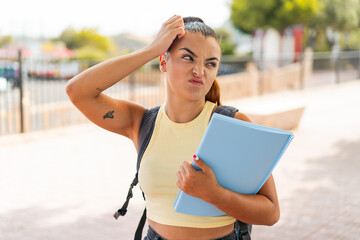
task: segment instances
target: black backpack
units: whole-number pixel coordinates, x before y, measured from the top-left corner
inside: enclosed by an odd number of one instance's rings
[[[146,109],[142,118],[141,124],[140,125],[139,144],[137,162],[137,171],[128,191],[127,197],[125,202],[121,208],[115,212],[114,217],[117,220],[119,216],[123,216],[126,214],[128,205],[130,200],[133,196],[132,188],[138,184],[138,172],[140,165],[141,160],[144,153],[148,145],[152,135],[154,128],[156,119],[160,106],[158,106],[151,109]],[[235,223],[235,227],[239,233],[239,239],[244,240],[250,240],[251,238],[250,234],[252,229],[252,225],[247,224],[237,220]],[[228,106],[218,106],[215,110],[215,112],[226,116],[233,117],[238,110],[236,108]],[[142,240],[142,232],[145,224],[146,218],[146,207],[144,210],[136,231],[135,234],[134,240]],[[143,192],[142,192],[144,199],[146,198]]]

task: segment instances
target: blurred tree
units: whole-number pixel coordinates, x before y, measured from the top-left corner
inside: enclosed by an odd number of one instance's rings
[[[3,47],[13,42],[13,40],[11,36],[3,36],[1,37],[0,38],[0,47]]]
[[[311,18],[317,14],[323,6],[321,0],[244,0],[233,0],[231,8],[231,20],[235,27],[246,33],[252,33],[254,30],[262,28],[272,27],[278,30],[281,30],[294,24],[301,24],[305,25],[309,24]]]
[[[107,59],[108,57],[108,55],[103,51],[99,49],[89,45],[76,49],[76,59],[85,60],[97,60],[101,61]]]
[[[59,37],[53,40],[59,40],[65,42],[67,48],[74,50],[79,50],[77,51],[81,56],[81,58],[86,55],[91,55],[89,51],[94,51],[93,57],[97,56],[101,56],[112,55],[116,52],[116,48],[113,42],[110,38],[103,36],[98,33],[96,29],[89,28],[85,28],[79,31],[77,31],[72,28],[68,28],[63,31]]]
[[[360,25],[360,0],[321,0],[323,4],[324,8],[317,15],[311,19],[309,26],[315,30],[316,34],[314,42],[314,48],[317,50],[328,50],[335,45],[341,45],[341,48],[354,48],[353,39],[353,35],[357,36],[356,32]],[[340,38],[343,39],[339,42]],[[336,37],[340,35],[340,37]]]
[[[354,35],[359,36],[355,33],[360,25],[360,0],[265,0],[232,0],[231,11],[231,20],[235,27],[246,33],[251,33],[257,29],[272,27],[280,31],[285,28],[294,24],[302,24],[305,28],[305,35],[309,38],[304,41],[309,45],[317,50],[328,50],[333,46],[339,42],[339,34],[345,34],[343,47],[350,45],[345,41],[352,41]]]
[[[323,4],[324,8],[320,11],[318,15],[311,20],[310,26],[318,29],[320,28],[324,29],[324,28],[328,27],[332,28],[332,30],[340,32],[353,30],[359,27],[360,21],[359,15],[360,11],[360,0],[321,0]]]
[[[232,37],[230,33],[224,28],[217,28],[219,29],[214,29],[218,37],[221,42],[221,47],[223,56],[224,55],[234,55],[236,46],[237,45],[232,42]]]
[[[360,28],[355,29],[357,30],[353,30],[348,33],[344,33],[340,35],[340,43],[341,49],[346,50],[359,50],[360,48]]]
[[[77,33],[75,29],[72,28],[68,28],[64,30],[58,38],[53,39],[53,41],[59,41],[57,40],[63,41],[68,49],[75,49],[79,47],[80,47],[79,41],[77,38]]]

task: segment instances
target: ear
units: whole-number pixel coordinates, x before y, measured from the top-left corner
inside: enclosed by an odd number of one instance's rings
[[[166,55],[164,54],[162,55],[161,55],[159,59],[160,63],[159,67],[161,72],[166,72]]]

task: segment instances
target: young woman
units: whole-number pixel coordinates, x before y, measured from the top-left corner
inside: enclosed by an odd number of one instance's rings
[[[215,79],[218,71],[221,57],[220,43],[214,31],[198,18],[185,18],[175,15],[163,23],[158,34],[150,45],[130,54],[112,59],[99,64],[75,76],[66,86],[66,91],[73,104],[91,121],[103,128],[130,138],[138,150],[140,124],[146,108],[134,103],[110,97],[101,93],[151,60],[160,56],[160,70],[166,74],[166,101],[158,111],[153,134],[142,158],[139,173],[140,185],[146,196],[147,220],[149,224],[148,236],[144,239],[152,239],[156,236],[161,237],[155,239],[237,239],[234,227],[235,219],[250,224],[272,225],[279,220],[279,207],[275,185],[272,174],[256,195],[243,195],[225,189],[219,185],[212,170],[200,159],[195,162],[203,171],[198,173],[191,165],[191,161],[213,112],[217,105],[221,105],[219,98],[219,88]],[[203,199],[228,214],[228,216],[210,218],[198,217],[174,212],[173,205],[179,189],[190,195]],[[235,112],[234,117],[241,120],[250,121],[243,113]]]

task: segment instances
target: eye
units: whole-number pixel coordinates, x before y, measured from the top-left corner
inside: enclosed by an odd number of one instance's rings
[[[210,62],[206,64],[208,65],[215,68],[217,65],[215,62]]]
[[[189,55],[185,55],[181,58],[188,60],[193,60],[193,58]]]

